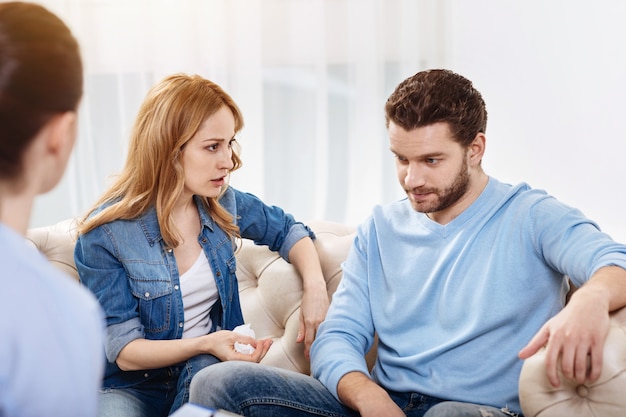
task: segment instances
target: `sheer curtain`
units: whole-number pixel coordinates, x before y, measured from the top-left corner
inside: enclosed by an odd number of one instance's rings
[[[85,96],[80,106],[78,142],[60,187],[37,200],[31,226],[44,225],[83,213],[95,201],[122,166],[126,155],[128,134],[139,105],[150,86],[163,77],[176,72],[197,73],[220,84],[233,97],[243,111],[246,125],[238,138],[242,146],[244,167],[232,175],[231,185],[257,195],[270,204],[279,205],[302,220],[321,219],[357,224],[370,212],[372,205],[401,197],[386,139],[383,110],[386,97],[402,79],[441,60],[437,53],[442,31],[440,5],[434,0],[49,0],[40,2],[64,18],[80,41],[85,62]]]

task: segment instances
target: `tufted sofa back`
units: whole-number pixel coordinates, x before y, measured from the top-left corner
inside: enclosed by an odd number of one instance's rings
[[[274,342],[262,363],[309,374],[309,363],[304,356],[302,345],[295,342],[299,324],[300,302],[302,295],[301,279],[293,266],[265,247],[254,245],[250,240],[242,240],[240,249],[236,252],[241,302],[245,322],[250,323],[258,338],[272,338]],[[345,259],[354,237],[354,227],[325,221],[307,223],[315,232],[317,237],[316,244],[330,297],[334,293],[341,278],[341,262]],[[28,240],[49,259],[53,265],[69,274],[78,280],[73,254],[76,236],[75,219],[68,219],[53,225],[30,229],[27,234]],[[368,355],[368,362],[372,365],[374,352]]]

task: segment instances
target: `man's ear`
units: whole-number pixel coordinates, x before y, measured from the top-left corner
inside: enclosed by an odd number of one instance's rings
[[[469,152],[470,164],[474,166],[479,166],[482,160],[485,151],[486,143],[486,137],[484,133],[478,133],[469,147]]]

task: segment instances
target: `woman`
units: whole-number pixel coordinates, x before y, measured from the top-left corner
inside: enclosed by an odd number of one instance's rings
[[[46,259],[35,251],[24,239],[35,197],[52,189],[62,176],[75,141],[77,109],[82,94],[83,72],[78,44],[68,28],[58,17],[39,5],[17,2],[0,3],[0,248],[1,281],[0,305],[0,416],[95,416],[103,368],[101,360],[104,323],[100,307],[92,295],[70,278],[50,266]]]
[[[238,238],[249,238],[278,252],[298,269],[304,284],[299,340],[304,341],[307,355],[318,325],[324,318],[329,302],[311,231],[279,208],[268,206],[254,196],[228,187],[228,175],[242,165],[236,150],[235,134],[243,127],[243,118],[234,101],[217,85],[201,77],[180,74],[167,77],[151,89],[140,109],[132,133],[126,164],[120,176],[97,203],[80,226],[75,258],[81,280],[99,299],[107,318],[106,356],[108,360],[101,399],[100,416],[167,416],[187,401],[190,378],[202,368],[216,362],[229,360],[260,361],[270,347],[271,340],[257,340],[231,331],[243,322],[238,293],[234,250]],[[254,346],[253,354],[239,353],[234,347],[236,342]]]

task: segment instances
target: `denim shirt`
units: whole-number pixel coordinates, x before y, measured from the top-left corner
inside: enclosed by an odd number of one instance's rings
[[[148,371],[121,371],[115,362],[122,348],[135,339],[167,340],[182,338],[184,323],[184,311],[178,270],[173,250],[165,245],[161,235],[155,209],[153,208],[136,219],[115,221],[101,225],[78,238],[74,254],[81,282],[93,292],[104,309],[107,322],[105,350],[107,360],[104,387],[124,387],[133,386],[152,378],[158,378],[172,373],[168,368]],[[287,262],[290,249],[297,241],[307,236],[315,238],[311,230],[278,207],[266,205],[252,194],[244,193],[229,187],[220,200],[220,204],[234,217],[242,238],[251,239],[257,244],[268,246],[270,250],[277,251]],[[221,328],[230,330],[243,323],[236,274],[235,242],[213,221],[200,197],[194,197],[200,215],[201,231],[198,239],[214,274],[206,278],[215,280],[220,297],[210,312],[214,331]]]

